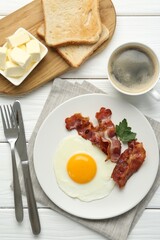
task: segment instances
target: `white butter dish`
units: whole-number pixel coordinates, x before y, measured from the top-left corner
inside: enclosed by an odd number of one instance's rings
[[[28,34],[28,35],[30,39],[31,40],[35,40],[39,43],[40,49],[40,56],[39,60],[33,63],[32,63],[31,67],[26,70],[25,69],[25,73],[22,76],[18,77],[10,77],[6,75],[7,71],[0,69],[0,73],[9,81],[14,85],[16,86],[20,85],[33,70],[40,62],[45,56],[46,55],[48,51],[47,47],[43,44],[29,32],[23,28],[19,28],[14,34],[16,34],[20,32],[21,31],[23,31]],[[8,45],[7,41],[6,43],[3,45],[7,47]]]

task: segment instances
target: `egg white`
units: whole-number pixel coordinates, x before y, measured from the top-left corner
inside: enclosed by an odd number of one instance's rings
[[[90,201],[98,199],[103,198],[110,194],[115,184],[111,177],[115,164],[109,160],[105,162],[106,155],[99,149],[95,146],[88,140],[83,139],[81,136],[73,135],[63,139],[60,143],[54,156],[54,170],[57,182],[59,186],[65,193],[71,197],[79,199],[83,201]],[[69,176],[67,170],[67,163],[71,156],[77,153],[85,153],[91,156],[95,160],[97,167],[97,171],[95,176],[90,182],[83,184],[79,184],[73,181]]]

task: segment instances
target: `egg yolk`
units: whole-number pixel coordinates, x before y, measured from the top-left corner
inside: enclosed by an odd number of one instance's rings
[[[83,153],[79,153],[74,155],[69,159],[69,160],[67,164],[67,171],[71,179],[77,183],[82,184],[90,182],[94,177],[96,173],[97,169],[96,163],[94,159],[90,156],[87,154]]]

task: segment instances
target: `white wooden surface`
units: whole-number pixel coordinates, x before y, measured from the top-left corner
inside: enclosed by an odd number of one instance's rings
[[[128,97],[118,93],[113,88],[107,80],[106,66],[109,56],[115,47],[123,43],[130,41],[136,41],[145,43],[151,47],[157,54],[160,59],[160,0],[113,0],[117,14],[117,27],[113,38],[108,47],[102,53],[90,60],[78,69],[64,75],[63,74],[64,82],[66,78],[72,81],[79,81],[79,79],[86,79],[102,89],[110,95],[120,95],[118,96],[133,104],[145,114],[159,121],[160,121],[160,102],[155,101],[149,94],[137,97]],[[17,223],[14,216],[13,199],[13,195],[10,189],[10,185],[12,178],[10,154],[9,147],[4,137],[1,120],[0,123],[0,239],[25,239],[27,240],[35,238],[31,232],[28,216],[26,198],[23,196],[25,211],[24,223],[20,224]],[[42,234],[37,238],[45,240],[49,239],[60,240],[68,239],[71,240],[79,240],[84,239],[88,240],[95,239],[104,239],[102,236],[50,210],[45,207],[38,204],[42,228]],[[138,223],[128,238],[130,240],[149,240],[160,239],[160,188],[155,195],[144,212]],[[51,83],[49,83],[39,89],[27,95],[18,98],[21,102],[23,111],[27,138],[28,141],[50,90]],[[0,18],[4,17],[32,0],[0,0]],[[0,104],[12,103],[17,97],[13,97],[0,95]],[[155,88],[160,89],[160,83]]]

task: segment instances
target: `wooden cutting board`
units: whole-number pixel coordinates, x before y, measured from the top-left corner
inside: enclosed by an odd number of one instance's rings
[[[21,85],[15,86],[12,84],[1,75],[0,76],[0,93],[11,95],[19,95],[27,93],[39,87],[58,76],[72,69],[58,54],[53,48],[48,48],[48,53],[46,56],[24,81]],[[1,36],[0,41],[0,46],[5,43],[7,37],[13,34],[19,27],[23,27],[44,43],[36,34],[37,29],[43,21],[43,12],[41,2],[41,0],[36,0],[23,7],[11,14],[4,18],[0,20],[0,32]],[[103,50],[107,46],[113,35],[115,29],[116,23],[116,13],[113,5],[111,0],[100,0],[100,13],[102,22],[106,25],[110,32],[109,39],[98,48],[95,52],[96,54]]]

